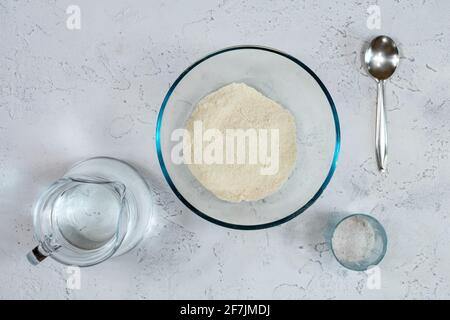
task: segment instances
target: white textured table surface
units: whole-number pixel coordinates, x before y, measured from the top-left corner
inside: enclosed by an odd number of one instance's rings
[[[450,298],[450,124],[450,25],[448,21],[450,1],[378,1],[381,15],[381,30],[371,30],[367,27],[368,9],[375,1],[276,1],[131,1],[16,1],[0,0],[0,298],[327,298]],[[315,71],[331,92],[339,113],[342,133],[342,147],[337,170],[328,188],[312,208],[287,224],[268,230],[250,232],[227,230],[203,220],[186,209],[172,193],[163,179],[155,154],[154,127],[159,106],[170,84],[188,65],[211,51],[235,44],[259,44],[274,47],[296,56]],[[130,253],[97,266],[81,270],[81,290],[66,289],[66,268],[49,259],[37,267],[30,266],[24,256],[33,245],[30,210],[36,197],[74,162],[94,155],[107,155],[122,158],[146,169],[146,175],[152,185],[157,225],[145,243]],[[355,212],[367,212],[379,219],[385,226],[389,239],[388,253],[380,266],[382,279],[380,290],[371,290],[366,286],[367,274],[347,271],[337,263],[324,243],[324,229],[338,216]],[[399,70],[387,85],[386,98],[390,139],[389,172],[385,177],[377,172],[373,149],[376,85],[361,68],[360,51],[364,42],[380,32],[390,35],[398,42],[402,55]],[[68,30],[66,8],[73,3],[81,8],[81,30]]]

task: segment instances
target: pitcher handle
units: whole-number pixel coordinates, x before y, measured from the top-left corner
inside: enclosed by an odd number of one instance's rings
[[[32,265],[36,265],[38,264],[46,258],[48,257],[48,255],[44,250],[40,249],[40,246],[36,246],[36,247],[29,252],[28,252],[27,256],[26,256],[28,260]]]

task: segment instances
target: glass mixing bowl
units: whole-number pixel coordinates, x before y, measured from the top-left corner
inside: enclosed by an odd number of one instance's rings
[[[164,176],[173,191],[182,202],[196,214],[209,221],[222,226],[237,229],[261,229],[279,225],[297,216],[313,204],[326,188],[334,172],[340,145],[340,130],[338,117],[334,103],[327,89],[315,73],[299,60],[287,54],[274,49],[256,46],[238,46],[224,49],[210,54],[191,65],[178,77],[165,96],[157,119],[156,140],[158,158]],[[187,165],[174,163],[171,159],[171,152],[179,142],[171,138],[174,130],[183,128],[200,98],[232,82],[242,82],[256,89],[289,110],[295,118],[297,130],[297,159],[296,166],[286,183],[275,193],[259,201],[234,203],[221,200],[203,187],[190,172]]]

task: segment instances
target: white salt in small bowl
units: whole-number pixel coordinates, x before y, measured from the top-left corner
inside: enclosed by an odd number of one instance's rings
[[[354,214],[346,217],[335,225],[330,241],[331,243],[330,247],[335,257],[340,264],[349,269],[355,271],[365,271],[370,267],[379,264],[384,257],[387,249],[387,238],[386,233],[382,225],[374,218],[365,214]]]

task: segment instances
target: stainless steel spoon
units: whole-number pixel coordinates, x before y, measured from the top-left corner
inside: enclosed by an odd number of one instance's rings
[[[398,49],[394,41],[390,38],[386,36],[378,36],[372,40],[365,53],[365,64],[368,71],[377,82],[378,93],[377,94],[376,130],[376,153],[378,166],[379,170],[383,172],[386,168],[387,156],[387,137],[386,120],[384,102],[384,83],[395,71],[399,63],[399,54]]]

